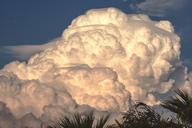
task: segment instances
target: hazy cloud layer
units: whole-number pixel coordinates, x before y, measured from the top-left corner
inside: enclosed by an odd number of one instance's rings
[[[85,15],[80,16],[73,20],[70,26],[65,30],[60,38],[50,47],[41,52],[34,55],[26,62],[21,62],[15,61],[8,64],[0,71],[0,99],[2,106],[0,103],[0,126],[12,128],[13,123],[15,127],[33,126],[40,127],[56,119],[62,114],[67,115],[76,111],[81,112],[90,110],[94,110],[97,115],[104,114],[108,112],[116,115],[120,112],[128,110],[130,100],[139,100],[144,102],[151,106],[159,104],[161,100],[169,96],[174,88],[180,87],[191,91],[192,75],[188,74],[187,69],[180,61],[180,38],[174,33],[174,29],[169,21],[151,21],[147,15],[128,15],[115,8],[108,8],[104,9],[96,9],[88,11]],[[1,117],[1,113],[5,115]]]

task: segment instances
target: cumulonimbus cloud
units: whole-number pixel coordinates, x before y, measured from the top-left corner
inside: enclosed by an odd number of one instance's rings
[[[169,96],[171,91],[175,88],[183,88],[191,92],[191,86],[192,78],[186,67],[181,64],[180,57],[180,38],[174,33],[174,29],[169,21],[152,21],[147,15],[132,15],[126,14],[119,10],[114,8],[107,8],[105,9],[94,9],[90,10],[85,14],[74,19],[67,29],[63,33],[59,40],[51,47],[39,53],[34,54],[27,62],[14,61],[6,65],[0,71],[0,99],[2,106],[0,103],[0,126],[6,128],[12,128],[13,124],[18,127],[30,126],[41,127],[56,119],[62,114],[67,115],[74,112],[81,112],[93,110],[97,113],[111,113],[115,115],[128,109],[131,100],[139,100],[144,102],[151,106],[159,104],[161,100]]]

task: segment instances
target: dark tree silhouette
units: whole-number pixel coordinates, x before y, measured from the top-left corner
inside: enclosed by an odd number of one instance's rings
[[[116,121],[117,123],[118,128],[182,128],[181,125],[176,124],[176,123],[171,120],[167,119],[162,119],[160,115],[156,112],[149,106],[141,102],[138,102],[128,111],[123,115],[123,119],[122,122]]]
[[[50,127],[52,128],[108,128],[110,127],[106,124],[109,118],[109,115],[101,117],[100,119],[96,121],[95,116],[94,117],[93,112],[88,113],[90,114],[75,113],[77,114],[72,115],[72,117],[65,117],[67,116],[60,118],[62,119],[58,121],[52,126]],[[94,122],[95,121],[97,122]]]
[[[175,90],[176,96],[171,97],[171,99],[167,100],[163,102],[162,102],[161,106],[176,114],[177,114],[177,116],[179,120],[184,126],[182,127],[188,127],[186,128],[190,127],[191,128],[192,126],[192,97],[189,96],[186,92],[179,89]]]

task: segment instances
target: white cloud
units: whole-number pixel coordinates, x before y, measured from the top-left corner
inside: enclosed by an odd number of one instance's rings
[[[38,45],[23,45],[9,46],[5,46],[1,47],[1,51],[4,53],[10,54],[15,57],[19,59],[23,59],[21,60],[25,59],[25,60],[27,59],[34,54],[42,51],[48,48],[50,48],[54,45],[55,45],[58,40],[59,42],[59,38],[57,38],[53,40],[48,42],[49,43]]]
[[[189,76],[185,68],[180,61],[180,38],[174,33],[174,29],[169,21],[151,21],[147,15],[128,15],[115,8],[107,8],[105,9],[94,9],[89,11],[84,15],[77,17],[63,33],[59,40],[55,44],[41,52],[34,55],[26,62],[20,62],[16,61],[8,64],[0,71],[0,101],[7,106],[2,109],[8,109],[11,113],[10,118],[15,119],[11,122],[22,122],[23,125],[29,123],[30,127],[32,122],[37,127],[41,124],[45,124],[58,118],[61,113],[67,115],[76,111],[80,112],[93,109],[98,115],[104,111],[112,113],[117,116],[119,112],[128,110],[130,98],[142,101],[152,106],[158,104],[162,97],[166,97],[174,87],[178,87],[191,88],[191,82],[187,77]]]
[[[182,8],[186,1],[187,0],[146,0],[143,2],[139,3],[135,5],[131,5],[132,7],[136,9],[140,12],[146,13],[146,14],[154,16],[163,16],[170,12],[171,11],[177,10]]]

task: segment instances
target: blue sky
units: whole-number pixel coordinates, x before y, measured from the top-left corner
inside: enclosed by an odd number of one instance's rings
[[[63,31],[70,23],[74,18],[82,14],[86,11],[93,8],[116,7],[128,13],[143,13],[149,15],[152,19],[157,20],[163,19],[168,20],[172,22],[175,28],[176,32],[181,38],[182,51],[181,58],[192,70],[192,35],[191,37],[192,29],[192,13],[192,1],[188,0],[29,0],[0,0],[0,45],[1,49],[0,56],[0,68],[4,65],[9,62],[18,59],[11,55],[3,52],[2,47],[7,46],[29,44],[42,44],[47,42],[61,35]]]

